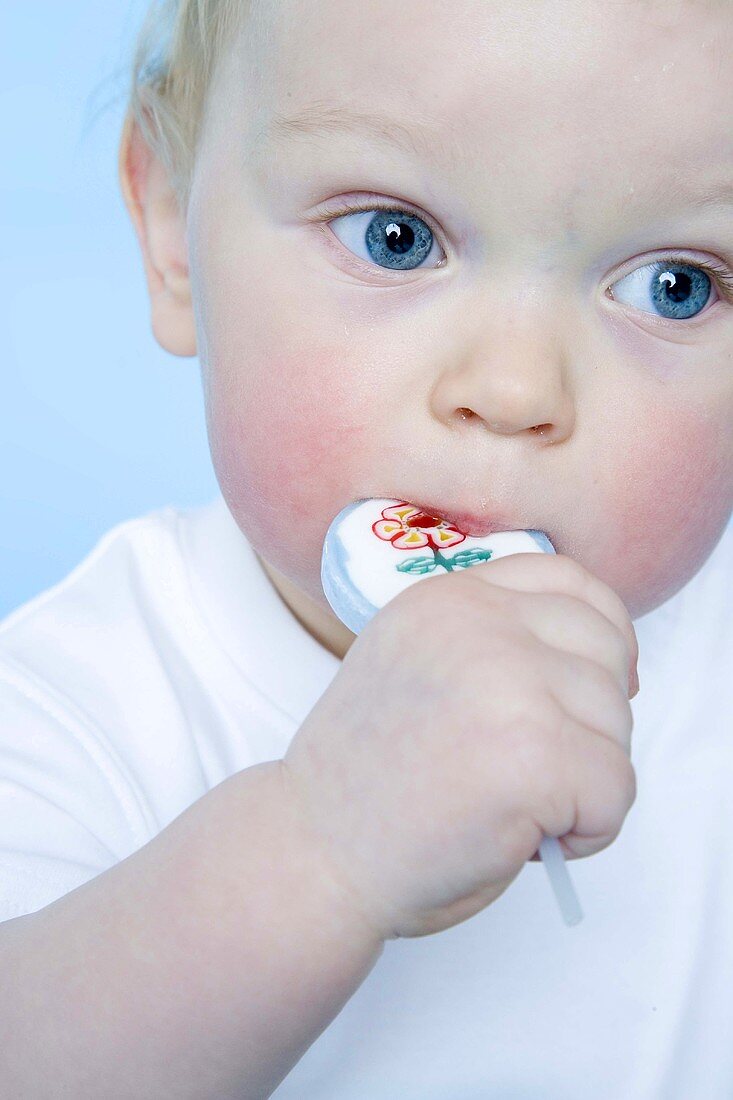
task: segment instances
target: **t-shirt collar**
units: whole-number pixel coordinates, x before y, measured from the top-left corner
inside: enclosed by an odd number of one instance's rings
[[[239,671],[297,724],[301,723],[338,671],[341,661],[317,641],[298,620],[281,598],[263,568],[253,548],[239,528],[222,496],[218,495],[209,505],[187,511],[182,528],[183,551],[187,559],[194,597],[202,616]]]

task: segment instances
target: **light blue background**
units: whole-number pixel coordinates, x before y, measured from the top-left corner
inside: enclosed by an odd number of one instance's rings
[[[0,292],[2,327],[0,374],[0,617],[65,576],[115,523],[170,503],[181,507],[205,503],[218,492],[207,445],[198,359],[174,357],[159,347],[151,333],[149,304],[140,250],[119,189],[117,158],[134,37],[147,9],[146,0],[47,0],[28,4],[3,3],[0,15]]]

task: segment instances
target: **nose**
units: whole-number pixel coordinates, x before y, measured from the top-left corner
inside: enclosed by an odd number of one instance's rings
[[[480,428],[504,435],[526,433],[548,444],[558,443],[572,432],[575,414],[563,349],[557,336],[548,338],[547,329],[526,320],[515,324],[483,328],[480,346],[440,374],[431,394],[432,414],[454,430],[466,424],[466,430]]]

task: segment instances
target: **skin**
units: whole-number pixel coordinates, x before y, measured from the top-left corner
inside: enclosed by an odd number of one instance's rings
[[[638,269],[682,251],[690,265],[713,262],[733,276],[733,206],[705,205],[675,195],[676,183],[706,187],[733,176],[733,142],[728,105],[733,98],[733,18],[729,3],[564,2],[561,10],[546,0],[436,3],[431,0],[322,0],[316,5],[280,0],[223,58],[213,84],[187,210],[179,210],[164,170],[128,122],[119,155],[123,193],[142,247],[157,342],[175,355],[200,355],[213,464],[226,502],[285,603],[319,642],[342,658],[354,639],[329,610],[320,586],[320,553],[328,523],[347,503],[368,496],[420,501],[547,532],[557,551],[574,558],[618,593],[633,620],[669,599],[699,570],[720,539],[733,507],[733,301],[722,286],[691,320],[665,320],[639,290],[615,297],[621,281]],[[352,267],[358,219],[311,223],[328,199],[339,205],[365,191],[412,210],[435,230],[435,251],[422,267],[394,274],[361,251],[361,270]],[[421,159],[353,132],[270,145],[261,137],[271,118],[320,100],[386,112],[412,131],[423,121],[448,148],[432,143]]]

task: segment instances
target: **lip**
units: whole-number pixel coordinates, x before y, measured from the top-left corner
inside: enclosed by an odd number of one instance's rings
[[[473,514],[473,513],[414,502],[414,506],[418,508],[427,515],[442,519],[456,527],[463,534],[470,537],[482,537],[501,532],[523,530],[521,526],[505,521],[498,517],[490,519]]]

